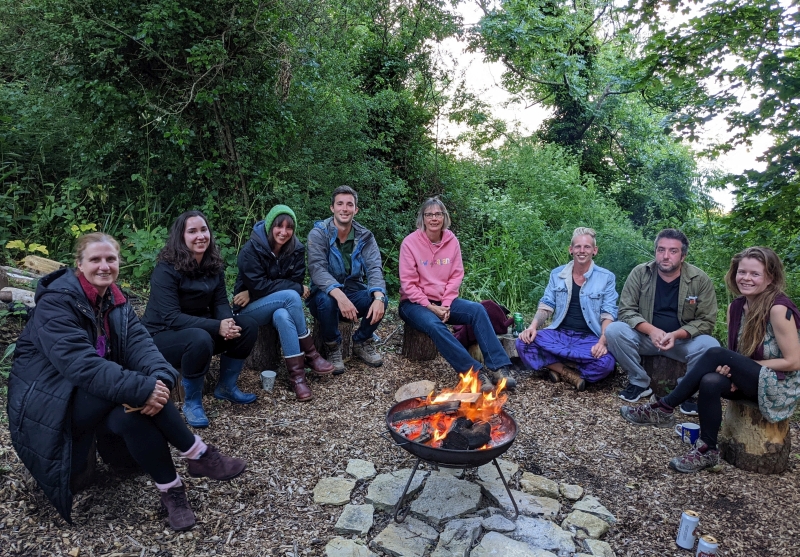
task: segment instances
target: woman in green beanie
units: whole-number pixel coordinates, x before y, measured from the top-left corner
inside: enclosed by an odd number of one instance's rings
[[[305,377],[305,367],[309,366],[317,375],[326,375],[334,372],[334,367],[317,352],[306,324],[302,300],[308,298],[309,290],[304,284],[305,270],[305,247],[295,236],[296,217],[292,209],[284,205],[276,205],[269,212],[264,220],[255,224],[251,236],[238,255],[238,275],[234,290],[234,304],[241,309],[239,315],[247,315],[262,325],[272,323],[278,332],[291,385],[299,401],[309,401],[313,396]]]

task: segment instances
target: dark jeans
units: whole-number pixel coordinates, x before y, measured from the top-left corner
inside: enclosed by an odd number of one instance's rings
[[[341,344],[342,340],[338,327],[340,319],[344,319],[339,311],[338,304],[334,298],[319,289],[315,294],[309,297],[307,304],[311,313],[318,322],[321,334],[324,342]],[[365,289],[358,290],[343,288],[342,290],[350,301],[356,308],[361,321],[357,330],[353,335],[353,342],[362,343],[370,339],[380,323],[370,324],[370,319],[365,318],[375,298]]]
[[[138,412],[125,413],[123,405],[99,398],[82,389],[77,389],[72,405],[72,458],[71,469],[73,473],[78,473],[86,468],[88,453],[96,430],[101,426],[105,426],[108,430],[124,439],[127,449],[137,463],[156,483],[165,484],[176,479],[176,472],[168,444],[172,444],[180,451],[184,452],[191,448],[195,441],[194,436],[188,429],[171,399],[156,416],[147,416]]]
[[[248,357],[257,339],[258,333],[258,324],[253,318],[243,315],[236,315],[235,322],[242,328],[240,337],[228,340],[217,334],[212,337],[206,330],[199,328],[190,328],[179,330],[169,330],[156,333],[153,338],[155,344],[166,360],[173,366],[180,369],[183,377],[190,379],[205,375],[208,371],[212,356],[223,353],[233,359],[244,359]]]
[[[756,401],[758,394],[758,381],[761,365],[745,356],[721,347],[716,347],[707,350],[697,361],[696,366],[686,374],[671,393],[661,400],[666,404],[675,408],[698,391],[698,411],[701,430],[700,438],[711,448],[716,448],[718,434],[722,420],[721,398],[732,400],[747,400]],[[730,367],[730,378],[716,372],[717,366],[726,365]],[[731,384],[736,384],[737,390],[731,393]]]

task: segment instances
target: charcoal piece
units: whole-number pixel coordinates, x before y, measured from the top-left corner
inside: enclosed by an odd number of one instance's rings
[[[467,440],[469,450],[479,449],[491,440],[491,427],[489,423],[485,422],[475,424],[470,428],[463,429],[458,433]]]
[[[450,431],[443,440],[441,448],[453,450],[469,450],[469,442],[465,436],[460,433]]]
[[[454,432],[459,433],[464,429],[468,429],[473,426],[473,422],[469,419],[463,416],[457,418],[453,423],[450,430]]]
[[[440,413],[447,414],[457,412],[460,406],[461,401],[455,401],[437,404],[424,405],[410,409],[398,411],[391,415],[391,422],[396,423],[408,420],[418,419]]]

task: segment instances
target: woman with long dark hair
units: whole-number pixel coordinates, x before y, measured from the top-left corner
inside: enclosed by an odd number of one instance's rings
[[[761,412],[768,421],[776,423],[793,415],[800,391],[800,311],[784,292],[785,280],[783,264],[772,249],[764,247],[751,247],[734,256],[725,279],[730,292],[738,296],[728,307],[728,349],[718,347],[707,350],[671,393],[654,403],[640,406],[623,406],[620,411],[625,420],[635,424],[651,424],[660,427],[673,427],[674,409],[699,389],[698,410],[701,429],[700,438],[688,455],[671,459],[670,467],[680,472],[693,472],[715,465],[719,462],[717,439],[722,419],[721,399],[757,401]]]
[[[256,395],[240,392],[237,382],[245,360],[255,343],[258,331],[256,322],[247,316],[234,316],[227,298],[224,265],[207,219],[201,211],[186,211],[173,222],[166,245],[158,255],[158,262],[151,277],[151,295],[142,321],[152,335],[155,343],[168,362],[180,369],[185,395],[183,410],[187,423],[195,427],[207,427],[209,422],[202,405],[202,394],[204,382],[213,355],[220,354],[219,380],[214,393],[214,397],[240,404],[249,404],[257,399]]]
[[[12,441],[19,456],[60,514],[70,523],[76,481],[88,467],[88,458],[95,458],[93,441],[100,432],[121,436],[132,459],[151,477],[168,512],[170,526],[177,531],[192,528],[196,520],[187,500],[185,488],[175,469],[169,445],[176,447],[187,460],[188,474],[226,480],[239,475],[246,467],[244,460],[227,457],[189,431],[169,397],[179,374],[162,356],[115,282],[119,272],[119,245],[110,235],[93,233],[78,238],[75,248],[75,269],[59,269],[38,281],[35,312],[18,339],[9,381],[8,413]]]
[[[299,402],[311,400],[313,396],[305,376],[305,365],[320,376],[334,373],[334,366],[320,356],[314,345],[313,339],[307,327],[302,301],[309,297],[309,288],[303,284],[305,276],[305,247],[295,236],[296,217],[292,209],[284,205],[276,205],[270,210],[265,219],[255,224],[251,236],[238,255],[238,275],[234,290],[234,304],[241,308],[239,315],[252,317],[260,326],[272,323],[278,333],[291,386]]]

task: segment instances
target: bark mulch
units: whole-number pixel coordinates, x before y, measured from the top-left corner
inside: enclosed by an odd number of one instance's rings
[[[385,414],[392,404],[395,391],[406,382],[430,378],[440,387],[452,387],[457,379],[444,360],[414,364],[399,356],[402,331],[398,331],[381,347],[386,363],[376,370],[351,360],[345,375],[312,381],[314,400],[300,404],[284,386],[285,371],[280,370],[274,393],[261,392],[256,370],[246,370],[240,383],[247,390],[260,393],[257,403],[239,407],[206,396],[205,406],[213,417],[211,427],[200,432],[204,439],[231,454],[248,458],[248,472],[229,483],[185,478],[198,523],[191,532],[172,533],[160,512],[156,490],[147,476],[119,477],[101,463],[95,483],[75,497],[72,526],[60,519],[17,459],[11,444],[5,413],[0,414],[0,555],[84,555],[113,557],[221,555],[286,556],[323,555],[341,509],[313,504],[312,490],[320,478],[343,475],[349,458],[372,460],[380,473],[414,465],[412,457],[378,435],[385,430]],[[605,537],[619,556],[688,556],[673,543],[682,510],[693,509],[701,514],[701,531],[720,539],[719,555],[757,557],[798,556],[797,544],[800,479],[797,448],[791,454],[791,470],[773,477],[736,470],[725,462],[717,473],[677,474],[667,468],[668,459],[689,449],[671,431],[628,425],[619,417],[617,393],[626,381],[618,373],[582,393],[526,374],[506,406],[520,424],[518,438],[504,458],[517,462],[523,470],[583,486],[589,494],[597,496],[619,521]],[[384,339],[400,326],[395,314],[388,315],[378,332]],[[377,513],[370,539],[389,521],[387,514]],[[353,498],[361,503],[367,486],[359,484]],[[793,446],[798,447],[798,423],[792,425]]]

